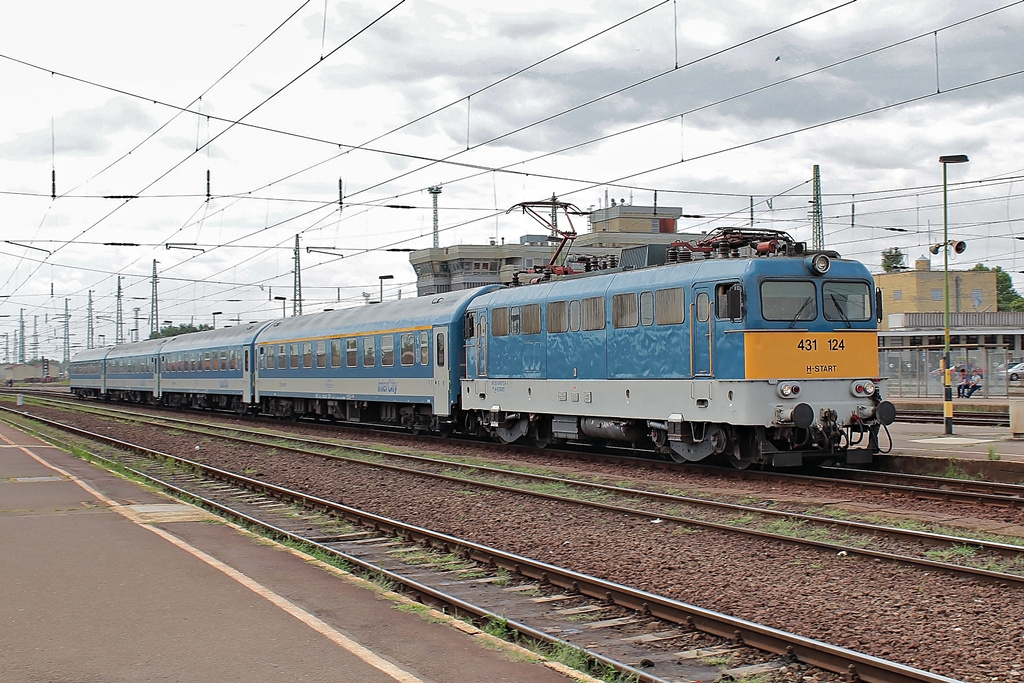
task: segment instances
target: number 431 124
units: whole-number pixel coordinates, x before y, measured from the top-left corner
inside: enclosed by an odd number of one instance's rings
[[[818,340],[808,338],[799,340],[797,348],[804,351],[816,351],[818,348]],[[829,351],[837,351],[845,349],[845,341],[841,338],[831,338],[827,340]]]

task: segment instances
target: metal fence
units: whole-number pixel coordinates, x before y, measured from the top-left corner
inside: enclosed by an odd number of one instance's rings
[[[942,372],[943,346],[916,346],[912,347],[887,347],[879,350],[879,368],[881,376],[888,378],[886,397],[944,398],[944,390]],[[1024,375],[1015,381],[1006,370],[1013,364],[1012,353],[1003,347],[993,347],[962,345],[951,348],[951,365],[955,370],[952,378],[953,394],[956,398],[956,384],[960,381],[959,369],[964,368],[969,376],[977,371],[982,377],[981,388],[972,397],[987,398],[1024,397]]]

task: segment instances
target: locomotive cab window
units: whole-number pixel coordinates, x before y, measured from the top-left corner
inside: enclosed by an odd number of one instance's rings
[[[742,287],[738,284],[720,284],[715,287],[715,313],[717,319],[741,320],[743,317],[743,296]]]
[[[816,319],[818,315],[816,292],[814,283],[807,281],[766,281],[761,284],[761,297],[762,315],[765,320],[782,321],[794,323],[798,321],[808,321]]]
[[[841,282],[831,281],[823,284],[822,292],[823,296],[823,309],[825,320],[848,323],[852,321],[867,321],[871,319],[871,294],[867,283],[859,282]]]

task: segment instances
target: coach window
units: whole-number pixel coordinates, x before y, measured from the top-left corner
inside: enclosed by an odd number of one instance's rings
[[[346,363],[347,367],[357,367],[358,361],[358,340],[355,338],[349,338],[345,340],[346,348]]]
[[[375,337],[363,337],[363,367],[374,367],[376,363],[375,344]]]
[[[539,304],[529,304],[522,307],[522,335],[540,334],[541,330],[541,308]]]
[[[401,365],[408,366],[415,364],[415,335],[412,333],[403,333],[401,336]]]
[[[286,369],[288,363],[286,349],[286,345],[278,345],[278,363],[277,365],[278,369]]]
[[[823,310],[826,320],[847,322],[852,321],[866,321],[871,319],[871,295],[867,284],[860,282],[841,282],[831,281],[823,284]]]
[[[521,308],[517,306],[509,308],[509,334],[514,335],[519,335],[521,330]]]
[[[274,362],[273,347],[265,347],[261,346],[259,349],[259,364],[258,366],[261,370],[273,367]]]
[[[655,310],[654,301],[654,294],[650,291],[645,291],[640,293],[639,302],[639,314],[640,324],[644,326],[651,326],[654,322],[654,314]]]
[[[491,313],[491,333],[493,337],[507,336],[510,330],[509,311],[508,307],[501,307],[499,308],[494,308]]]
[[[605,298],[603,296],[584,299],[582,303],[582,328],[587,331],[600,330],[606,328]]]
[[[639,322],[639,311],[638,296],[635,292],[625,294],[615,294],[612,298],[612,324],[614,328],[628,328],[637,327]]]
[[[436,361],[437,367],[445,367],[444,342],[444,333],[437,333],[436,338]]]
[[[580,330],[581,322],[581,306],[579,300],[573,300],[569,302],[569,329],[574,332],[578,332]]]
[[[425,331],[421,331],[420,336],[420,364],[424,366],[429,365],[430,358],[429,349],[429,332]]]
[[[230,349],[228,355],[228,370],[237,370],[236,349]]]
[[[808,281],[766,281],[761,284],[761,298],[762,314],[765,320],[781,321],[793,323],[800,321],[807,321],[816,319],[818,315],[815,283]]]
[[[341,339],[331,339],[331,368],[341,368]],[[356,366],[350,366],[353,368]]]
[[[303,368],[313,368],[313,346],[312,342],[302,342],[303,364]]]
[[[228,368],[227,354],[227,350],[220,350],[220,370],[225,372]]]
[[[390,367],[394,365],[394,339],[393,335],[382,335],[381,340],[381,360],[382,366]]]
[[[326,368],[327,359],[326,350],[327,344],[325,340],[318,340],[316,343],[316,368]]]
[[[296,343],[292,343],[289,345],[290,349],[290,369],[298,369],[300,366],[300,344]]]
[[[342,339],[333,339],[330,341],[331,349],[331,368],[337,368],[341,366],[342,348]],[[355,364],[350,364],[350,367],[355,367]],[[354,338],[352,342],[358,342]]]

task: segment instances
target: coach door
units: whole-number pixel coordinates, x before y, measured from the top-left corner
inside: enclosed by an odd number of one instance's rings
[[[487,311],[478,312],[476,320],[476,377],[487,377]]]
[[[448,355],[448,330],[444,327],[434,327],[432,332],[433,338],[433,357],[432,361],[433,369],[432,389],[434,415],[448,416],[451,410],[452,368],[453,364]]]
[[[694,286],[691,301],[690,319],[691,323],[691,375],[696,378],[707,378],[713,376],[712,341],[713,336],[712,321],[712,307],[713,285],[707,284],[699,284]]]

